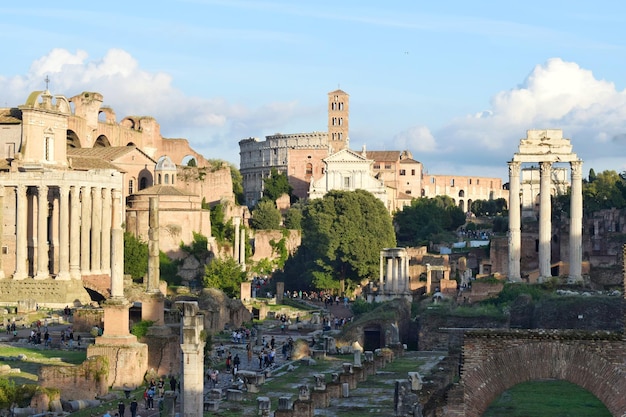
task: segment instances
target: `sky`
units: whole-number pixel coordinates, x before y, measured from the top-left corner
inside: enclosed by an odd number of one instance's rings
[[[71,97],[85,91],[100,92],[119,120],[129,115],[152,116],[159,122],[163,138],[187,138],[194,149],[209,159],[219,158],[239,166],[239,140],[250,137],[327,130],[327,93],[339,88],[350,94],[350,148],[358,150],[409,150],[429,174],[492,176],[508,180],[508,164],[529,129],[563,129],[563,136],[572,140],[573,150],[584,162],[583,171],[626,170],[626,2],[608,1],[440,1],[391,0],[297,1],[194,0],[138,2],[128,1],[84,2],[61,0],[53,3],[34,0],[21,6],[14,2],[0,6],[0,31],[3,35],[3,59],[0,68],[0,107],[15,107],[24,103],[30,92],[45,89],[48,76],[51,94]]]

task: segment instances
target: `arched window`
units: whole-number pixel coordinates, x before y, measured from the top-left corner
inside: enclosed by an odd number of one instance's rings
[[[141,190],[145,189],[147,185],[147,181],[146,177],[142,177],[140,180],[139,190]]]
[[[166,173],[164,176],[164,182],[167,186],[169,183],[169,174]]]
[[[459,197],[464,197],[464,190],[460,190],[458,194]]]

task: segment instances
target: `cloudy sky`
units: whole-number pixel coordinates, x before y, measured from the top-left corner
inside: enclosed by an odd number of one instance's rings
[[[99,91],[120,120],[127,115],[155,116],[165,138],[187,138],[201,154],[239,164],[238,140],[276,133],[326,131],[326,94],[338,87],[350,94],[350,146],[358,150],[365,144],[368,150],[410,150],[429,173],[507,177],[507,164],[528,129],[561,128],[584,163],[584,169],[626,171],[626,3],[613,1],[443,1],[439,2],[359,0],[329,1],[202,0],[137,2],[112,0],[104,2],[61,1],[53,3],[36,0],[21,5],[0,5],[0,31],[3,35],[3,59],[0,68],[0,106],[22,105],[31,91],[44,89],[46,76],[52,93],[70,97],[84,91]]]

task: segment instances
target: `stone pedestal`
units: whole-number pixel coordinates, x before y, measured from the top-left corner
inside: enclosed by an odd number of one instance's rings
[[[156,325],[164,325],[164,303],[165,299],[163,295],[160,291],[143,293],[141,300],[142,304],[142,320],[148,321],[152,321]]]
[[[310,395],[314,408],[325,408],[329,407],[330,403],[330,397],[328,392],[326,389],[322,390],[318,390],[314,389]]]
[[[240,402],[243,400],[243,391],[235,389],[228,389],[226,392],[226,399],[227,401]]]
[[[340,398],[341,394],[341,384],[338,382],[331,382],[326,385],[326,390],[328,394],[329,398]]]
[[[312,400],[303,400],[297,399],[299,400],[294,401],[293,408],[294,416],[301,417],[314,417],[314,408]]]
[[[144,382],[143,378],[148,368],[148,346],[142,343],[138,343],[136,337],[132,335],[126,336],[103,336],[95,339],[95,344],[87,346],[87,357],[96,356],[104,356],[108,358],[109,368],[109,372],[107,380],[107,385],[115,389],[121,389],[125,386],[139,386]]]

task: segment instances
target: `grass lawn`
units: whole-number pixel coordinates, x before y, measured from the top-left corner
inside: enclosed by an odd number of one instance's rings
[[[610,417],[611,413],[595,396],[588,391],[572,383],[562,380],[552,380],[548,381],[532,381],[519,384],[501,394],[489,407],[483,415],[485,417],[541,417],[545,416],[560,417]]]
[[[9,374],[3,377],[13,381],[17,384],[37,384],[38,372],[41,365],[65,365],[70,364],[74,365],[81,364],[86,358],[86,350],[69,350],[47,349],[31,347],[19,347],[0,345],[0,365],[8,365],[12,368],[19,368],[21,373],[15,373]],[[24,355],[26,360],[4,360],[12,357],[16,357],[20,355]]]

